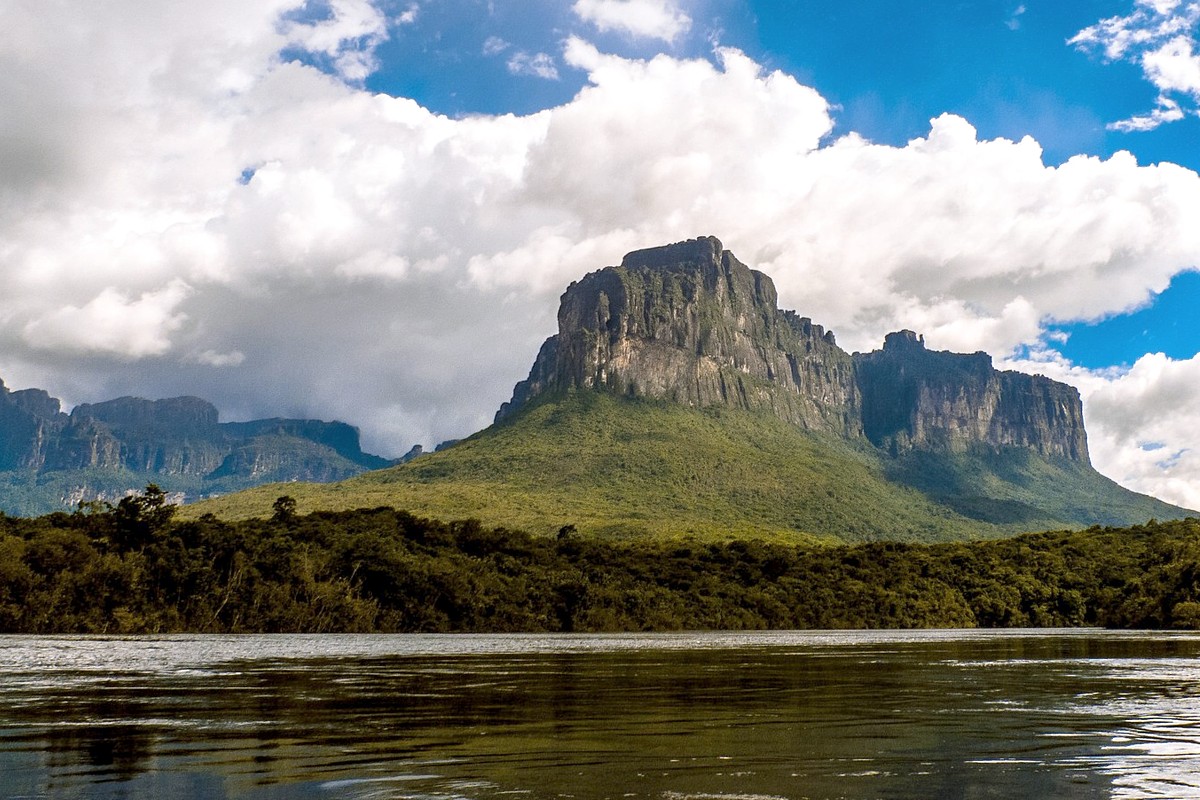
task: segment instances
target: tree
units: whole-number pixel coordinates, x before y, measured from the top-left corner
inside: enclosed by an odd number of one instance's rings
[[[297,509],[297,502],[292,496],[284,495],[277,498],[273,504],[273,510],[272,521],[278,523],[286,525],[293,523],[296,519]]]
[[[177,508],[174,504],[170,504],[166,493],[155,484],[150,483],[142,494],[132,494],[122,498],[113,511],[114,533],[114,543],[119,551],[142,550],[162,533],[173,518]]]

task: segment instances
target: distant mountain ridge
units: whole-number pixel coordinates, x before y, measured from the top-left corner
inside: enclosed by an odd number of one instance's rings
[[[269,419],[221,424],[216,406],[196,396],[157,400],[129,397],[75,407],[70,414],[62,412],[60,401],[39,388],[11,391],[0,380],[0,510],[10,513],[39,513],[71,506],[81,500],[114,499],[153,481],[185,502],[266,482],[338,480],[394,463],[361,450],[358,430],[346,423],[295,419]]]
[[[1127,524],[1188,516],[1189,511],[1121,487],[1091,468],[1079,391],[1047,377],[994,369],[990,355],[933,351],[911,330],[889,334],[880,350],[850,354],[840,348],[831,332],[792,311],[780,310],[771,278],[742,264],[712,236],[629,253],[620,264],[590,273],[565,289],[558,313],[559,331],[543,344],[526,379],[517,383],[492,426],[442,451],[330,486],[263,487],[201,506],[229,516],[265,515],[280,492],[294,496],[306,511],[390,505],[441,518],[478,517],[487,522],[551,534],[562,525],[602,535],[654,534],[745,535],[833,541],[888,539],[930,541],[999,536],[1054,528]]]

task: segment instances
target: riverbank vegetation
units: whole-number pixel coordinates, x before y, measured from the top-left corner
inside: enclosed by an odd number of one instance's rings
[[[566,525],[556,536],[538,537],[469,520],[446,523],[387,508],[297,515],[294,500],[279,497],[271,517],[230,522],[211,516],[180,522],[162,492],[153,487],[114,506],[98,504],[32,519],[0,516],[0,633],[539,631],[1100,626],[1123,628],[1200,628],[1200,520],[1192,519],[1135,526],[1041,533],[1000,540],[947,544],[875,543],[846,546],[789,545],[755,540],[721,542],[643,538],[615,541],[582,536]]]

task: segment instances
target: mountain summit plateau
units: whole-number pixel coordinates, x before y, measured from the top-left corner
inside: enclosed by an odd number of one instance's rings
[[[837,346],[834,335],[809,319],[777,308],[777,292],[770,277],[743,264],[711,236],[627,254],[620,266],[599,270],[570,285],[563,295],[558,316],[559,333],[546,340],[527,379],[516,385],[512,398],[495,416],[499,423],[544,395],[579,390],[600,390],[628,396],[663,399],[693,407],[722,406],[773,415],[804,430],[865,439],[894,456],[913,450],[948,453],[993,452],[1016,446],[1041,455],[1089,465],[1080,395],[1073,387],[1044,377],[994,369],[987,353],[961,354],[927,350],[921,337],[908,330],[887,335],[882,351],[848,354]]]
[[[303,510],[390,506],[445,519],[469,518],[550,535],[561,529],[601,535],[759,536],[790,541],[955,540],[1097,524],[1130,524],[1189,515],[1188,511],[1125,489],[1096,472],[1090,464],[1080,396],[1074,388],[1045,377],[995,369],[987,353],[959,354],[929,350],[911,330],[891,333],[874,353],[846,353],[820,324],[777,307],[777,291],[770,277],[743,264],[713,237],[631,252],[618,265],[600,269],[571,284],[561,296],[557,333],[547,340],[491,426],[445,449],[329,486],[291,484],[262,487],[208,502],[189,512],[239,517],[267,515],[279,494],[291,495]]]

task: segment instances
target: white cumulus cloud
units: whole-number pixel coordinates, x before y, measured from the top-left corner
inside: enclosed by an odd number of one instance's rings
[[[1179,360],[1158,353],[1145,355],[1128,369],[1090,370],[1070,365],[1062,359],[1044,354],[1037,358],[1005,362],[1004,366],[1045,375],[1074,384],[1082,392],[1091,456],[1096,467],[1129,488],[1193,509],[1200,509],[1200,398],[1194,390],[1200,379],[1200,356]]]
[[[285,27],[284,32],[291,44],[314,54],[322,54],[331,58],[338,74],[350,81],[362,81],[378,67],[374,49],[388,38],[388,21],[384,12],[369,0],[327,0],[328,18],[315,22],[295,22]],[[408,24],[416,20],[417,7],[414,3],[396,20],[401,24]]]
[[[500,54],[510,48],[511,44],[502,38],[497,36],[490,36],[483,42],[482,53],[486,56],[492,56]]]
[[[559,80],[559,74],[553,58],[549,54],[543,53],[530,54],[524,51],[518,51],[507,60],[507,67],[509,72],[515,75],[522,75],[536,77],[548,80]]]
[[[72,352],[97,352],[108,353],[122,358],[135,359],[163,354],[171,348],[170,334],[181,327],[186,317],[175,311],[188,292],[188,286],[177,280],[159,291],[144,293],[136,299],[131,299],[115,288],[108,287],[82,307],[66,305],[37,317],[24,325],[22,333],[27,343],[34,348]]]
[[[1156,108],[1145,114],[1135,116],[1108,124],[1109,129],[1125,132],[1145,131],[1152,130],[1166,123],[1177,121],[1184,118],[1185,114],[1177,102],[1167,97],[1160,97]]]
[[[1111,123],[1109,128],[1122,131],[1145,131],[1185,117],[1180,101],[1188,102],[1188,113],[1195,113],[1200,102],[1200,56],[1195,52],[1200,23],[1200,3],[1177,0],[1137,0],[1130,15],[1107,18],[1081,31],[1067,42],[1083,49],[1099,50],[1110,61],[1124,60],[1139,64],[1146,79],[1160,91],[1156,107],[1149,112]]]
[[[527,371],[543,338],[554,331],[558,297],[568,283],[634,249],[710,233],[777,281],[782,304],[833,328],[848,349],[871,349],[898,327],[923,331],[932,347],[1003,354],[1038,341],[1048,321],[1086,320],[1135,307],[1200,260],[1200,175],[1169,163],[1144,167],[1126,153],[1047,166],[1036,140],[981,139],[967,120],[948,114],[932,120],[927,134],[897,148],[852,135],[832,140],[832,108],[819,92],[730,48],[707,59],[617,57],[577,37],[566,40],[561,59],[589,76],[587,85],[570,101],[531,115],[444,117],[409,99],[369,93],[336,60],[384,34],[369,7],[339,3],[303,37],[288,27],[302,0],[250,4],[229,0],[186,6],[114,0],[103,7],[50,0],[9,13],[0,46],[0,170],[0,375],[10,387],[42,386],[71,403],[125,395],[206,395],[228,419],[279,415],[346,419],[362,428],[367,448],[390,455],[480,429]],[[1148,388],[1089,394],[1087,412],[1098,463],[1114,477],[1181,498],[1200,491],[1200,467],[1189,459],[1190,399],[1172,389],[1187,366],[1149,367],[1129,372]],[[1154,443],[1170,454],[1171,487],[1153,483]],[[329,60],[313,66],[291,58],[299,40]],[[1154,402],[1159,417],[1118,411],[1125,402]]]
[[[421,8],[417,2],[412,2],[395,18],[397,23],[403,25],[410,25],[416,22]]]
[[[572,7],[575,14],[582,19],[593,24],[602,32],[615,30],[637,37],[657,39],[670,43],[690,29],[691,19],[671,0],[576,0]]]

